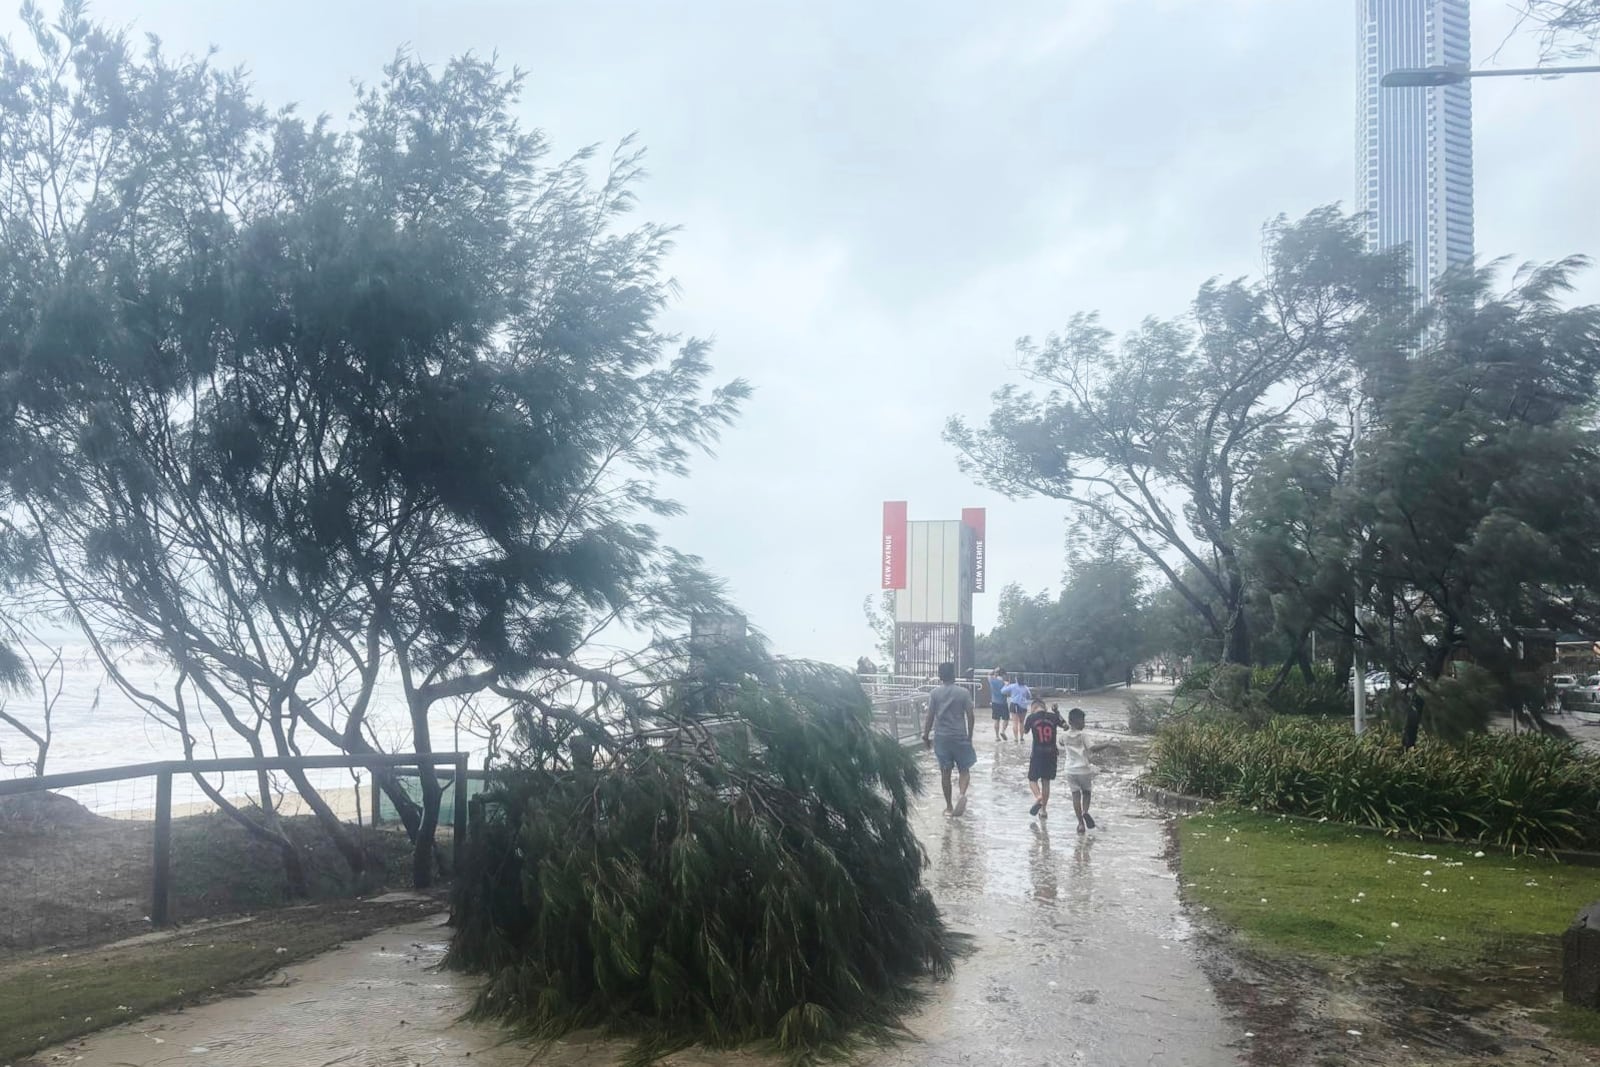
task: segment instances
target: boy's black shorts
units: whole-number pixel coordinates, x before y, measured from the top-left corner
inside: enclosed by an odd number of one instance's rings
[[[1030,755],[1028,774],[1028,781],[1053,780],[1057,777],[1058,752],[1046,749],[1042,751],[1036,750]]]

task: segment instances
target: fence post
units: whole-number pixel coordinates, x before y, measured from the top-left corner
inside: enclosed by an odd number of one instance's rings
[[[380,801],[381,793],[377,767],[368,767],[371,777],[370,787],[371,791],[370,811],[371,815],[371,825],[375,829],[380,821]]]
[[[160,928],[169,925],[169,906],[170,884],[172,772],[168,770],[158,773],[155,814],[152,885],[151,923],[155,927]]]
[[[455,762],[453,817],[453,838],[452,877],[459,876],[464,859],[465,840],[468,832],[467,759],[465,755],[459,755]]]

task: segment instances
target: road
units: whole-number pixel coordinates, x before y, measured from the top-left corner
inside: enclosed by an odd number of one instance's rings
[[[930,790],[914,816],[931,861],[925,876],[951,926],[972,936],[975,950],[907,1023],[916,1040],[862,1053],[861,1064],[1030,1066],[1051,1065],[1218,1067],[1237,1062],[1235,1045],[1245,1036],[1221,1015],[1179,905],[1174,877],[1163,859],[1164,825],[1131,794],[1137,764],[1125,757],[1100,776],[1095,803],[1100,829],[1079,838],[1066,796],[1047,826],[1027,817],[1026,745],[986,740],[981,721],[973,791],[966,816],[946,819],[929,754]],[[238,1067],[266,1063],[375,1067],[460,1064],[500,1067],[528,1064],[531,1050],[495,1028],[459,1022],[473,990],[470,980],[434,969],[449,933],[437,920],[381,933],[284,970],[249,995],[137,1021],[41,1054],[37,1062],[88,1067]],[[538,1063],[595,1067],[620,1062],[618,1045],[574,1040],[542,1048]],[[755,1055],[691,1051],[666,1060],[677,1067],[718,1067],[769,1062]],[[1079,697],[1092,723],[1121,723],[1122,695]]]

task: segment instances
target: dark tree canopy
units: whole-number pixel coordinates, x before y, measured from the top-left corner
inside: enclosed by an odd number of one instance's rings
[[[380,677],[397,677],[410,715],[405,747],[430,750],[429,714],[437,706],[530,709],[539,714],[631,719],[657,659],[681,659],[677,637],[694,611],[725,608],[715,580],[658,541],[646,519],[677,510],[660,488],[711,446],[748,391],[742,381],[711,389],[705,344],[664,335],[654,323],[672,291],[661,265],[671,232],[653,224],[625,226],[640,158],[625,142],[594,184],[589,150],[563,160],[514,117],[523,78],[470,56],[433,68],[403,53],[359,93],[347,123],[265,109],[241,74],[150,49],[141,54],[68,2],[55,25],[30,14],[35,56],[0,53],[0,370],[10,386],[0,435],[10,506],[0,549],[36,609],[65,613],[93,640],[119,683],[194,748],[204,735],[196,716],[224,721],[257,752],[294,753],[305,736],[355,752],[377,745],[369,714]],[[133,645],[168,656],[183,680],[173,694],[138,692],[116,670],[114,649]],[[579,656],[598,631],[625,624],[653,647],[643,662]],[[430,824],[396,793],[419,844],[418,878],[425,881]]]
[[[1600,465],[1600,432],[1594,424],[1600,377],[1600,307],[1564,307],[1574,272],[1587,265],[1577,259],[1519,272],[1508,293],[1494,293],[1495,269],[1459,273],[1440,283],[1432,325],[1414,349],[1377,352],[1364,374],[1371,420],[1352,471],[1312,441],[1281,458],[1255,485],[1249,533],[1261,580],[1286,600],[1322,614],[1324,625],[1350,627],[1349,603],[1338,594],[1360,587],[1364,606],[1361,637],[1398,677],[1434,682],[1458,656],[1484,667],[1518,701],[1536,709],[1544,704],[1542,690],[1517,698],[1535,668],[1526,650],[1536,631],[1600,632]]]
[[[1165,578],[1140,619],[1147,650],[1277,669],[1231,674],[1278,691],[1295,671],[1306,686],[1320,685],[1309,643],[1342,674],[1359,652],[1423,695],[1423,720],[1445,730],[1485,721],[1483,707],[1518,708],[1542,723],[1550,671],[1532,651],[1560,632],[1600,633],[1599,435],[1600,308],[1568,306],[1581,257],[1518,272],[1507,292],[1495,293],[1496,267],[1462,270],[1440,278],[1426,307],[1405,287],[1405,252],[1367,253],[1358,221],[1328,209],[1268,228],[1266,273],[1260,282],[1207,283],[1184,320],[1149,320],[1117,345],[1092,316],[1081,315],[1041,346],[1023,341],[1024,374],[1046,391],[1001,390],[985,432],[953,418],[946,431],[966,472],[1012,495],[1039,494],[1064,501],[1075,529],[1119,535]],[[1021,658],[1065,647],[1052,633],[1055,605],[1013,590],[996,634]],[[1448,704],[1471,713],[1452,720]]]
[[[1202,618],[1234,663],[1251,661],[1251,637],[1244,608],[1248,590],[1235,533],[1244,488],[1264,461],[1311,423],[1330,418],[1347,408],[1349,376],[1356,353],[1389,337],[1408,313],[1403,254],[1367,254],[1359,221],[1325,208],[1293,223],[1280,219],[1266,228],[1265,271],[1261,280],[1210,281],[1202,286],[1188,314],[1176,319],[1150,318],[1118,344],[1093,314],[1078,314],[1040,346],[1025,338],[1019,345],[1025,377],[1045,391],[1036,394],[1008,386],[995,394],[995,412],[983,430],[951,418],[945,436],[958,450],[963,471],[1010,496],[1042,495],[1066,502],[1071,519],[1115,531],[1133,545]]]

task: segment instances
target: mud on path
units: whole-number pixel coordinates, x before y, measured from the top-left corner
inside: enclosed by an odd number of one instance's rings
[[[1226,931],[1202,930],[1200,937],[1207,971],[1222,1003],[1250,1032],[1247,1061],[1253,1067],[1293,1064],[1364,1067],[1457,1067],[1492,1064],[1496,1067],[1567,1067],[1600,1062],[1600,1053],[1551,1036],[1537,1016],[1550,1008],[1560,983],[1557,950],[1553,945],[1507,945],[1503,957],[1470,971],[1425,972],[1379,961],[1342,966],[1255,952]]]

